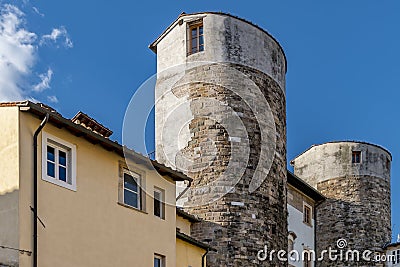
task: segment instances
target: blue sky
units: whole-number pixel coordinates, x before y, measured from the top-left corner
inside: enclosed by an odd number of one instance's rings
[[[400,30],[400,2],[396,1],[312,1],[102,1],[0,1],[1,11],[0,52],[12,59],[13,68],[0,60],[0,101],[18,98],[31,98],[50,104],[67,117],[71,117],[80,110],[92,116],[114,131],[113,139],[121,140],[122,125],[124,114],[130,99],[138,87],[156,72],[156,56],[147,47],[181,12],[214,11],[228,12],[254,22],[271,33],[283,46],[288,60],[287,89],[288,160],[293,158],[311,145],[334,140],[360,140],[379,144],[389,149],[393,153],[392,176],[392,195],[394,234],[400,233],[400,207],[396,205],[400,199],[400,153],[397,140],[400,135],[400,127],[398,123],[400,91]],[[15,44],[14,48],[7,46],[7,42]]]

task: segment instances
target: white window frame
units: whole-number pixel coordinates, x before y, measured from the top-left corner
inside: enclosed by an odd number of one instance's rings
[[[46,181],[73,191],[77,191],[76,176],[76,147],[75,145],[43,131],[42,134],[42,180]],[[58,159],[58,155],[57,151],[61,151],[65,152],[67,157],[66,176],[67,181],[65,182],[59,179],[58,168],[59,164]],[[47,174],[47,146],[52,146],[55,150],[55,177],[49,176]]]
[[[160,216],[158,216],[155,214],[155,210],[154,201],[153,202],[153,212],[154,216],[155,216],[161,219],[165,220],[165,190],[162,189],[157,187],[154,187],[154,189],[153,196],[155,200],[155,194],[156,192],[160,194],[160,199],[158,199],[160,202]]]
[[[123,204],[136,209],[141,210],[142,210],[142,200],[141,180],[141,176],[139,173],[133,172],[130,171],[124,168],[122,178],[122,200]],[[136,207],[129,204],[125,202],[125,190],[137,194],[138,206]],[[132,190],[128,188],[125,188],[124,175],[124,174],[128,174],[130,176],[136,181],[137,185],[137,192],[135,192]]]

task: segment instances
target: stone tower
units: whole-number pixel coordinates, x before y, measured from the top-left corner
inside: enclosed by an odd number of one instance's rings
[[[193,183],[180,200],[187,211],[204,220],[192,229],[192,235],[218,249],[217,253],[210,252],[207,257],[207,266],[287,266],[275,258],[271,261],[258,261],[257,252],[267,246],[269,250],[287,249],[286,164],[286,113],[285,86],[286,60],[282,47],[269,33],[248,21],[223,13],[207,12],[192,14],[181,14],[150,47],[157,55],[156,114],[156,160],[181,171],[193,178]]]
[[[356,142],[345,141],[341,142],[331,142],[313,146],[294,159],[291,163],[294,167],[294,171],[297,176],[303,179],[327,197],[327,200],[317,207],[317,243],[318,256],[322,250],[330,248],[338,249],[337,243],[339,239],[347,240],[339,246],[345,245],[344,250],[350,249],[362,251],[367,250],[382,252],[382,247],[391,240],[391,212],[390,189],[390,167],[392,158],[390,152],[379,146],[363,142]],[[366,266],[358,265],[354,262],[331,262],[327,260],[316,265],[319,266]],[[376,265],[367,262],[367,267]]]

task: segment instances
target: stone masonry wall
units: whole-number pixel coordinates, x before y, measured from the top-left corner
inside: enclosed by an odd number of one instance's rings
[[[383,252],[382,247],[391,240],[391,211],[390,188],[390,168],[392,157],[387,150],[379,146],[363,142],[345,141],[337,141],[313,146],[293,160],[295,174],[310,184],[328,198],[316,208],[317,221],[316,242],[318,255],[329,248],[347,250],[358,250],[362,255],[363,251],[368,250],[379,253]],[[381,263],[362,261],[358,262],[353,260],[349,261],[339,260],[329,262],[327,255],[324,262],[317,262],[317,266],[382,266]],[[346,247],[342,248],[338,247],[336,242],[340,239],[345,240]],[[359,160],[352,159],[354,153],[360,154]]]
[[[270,250],[287,249],[286,168],[286,127],[285,96],[275,81],[268,76],[259,71],[238,65],[229,64],[229,68],[221,64],[216,64],[212,66],[203,66],[190,71],[194,76],[188,80],[194,80],[206,77],[210,79],[210,83],[191,83],[187,86],[174,89],[177,94],[188,89],[190,103],[196,103],[197,98],[212,98],[225,103],[236,112],[242,114],[241,118],[246,129],[249,140],[248,144],[241,142],[236,144],[239,153],[246,145],[250,147],[249,159],[238,164],[244,164],[245,172],[231,191],[227,194],[218,194],[224,191],[224,185],[230,185],[229,176],[215,183],[219,176],[227,170],[232,153],[238,153],[232,150],[232,138],[220,124],[212,119],[199,116],[204,113],[204,107],[193,104],[191,110],[194,117],[189,126],[192,138],[184,152],[194,160],[187,174],[195,180],[188,196],[187,211],[203,219],[205,222],[194,226],[192,232],[193,237],[206,242],[217,249],[217,253],[210,252],[207,261],[207,266],[286,266],[286,262],[278,262],[276,258],[272,263],[267,261],[261,263],[257,258],[257,252],[267,245]],[[266,170],[264,183],[253,193],[249,193],[249,185],[253,177],[257,164],[263,164],[264,159],[260,158],[261,148],[270,145],[262,142],[260,124],[255,118],[254,111],[249,108],[240,97],[234,94],[227,88],[217,85],[211,77],[218,73],[230,76],[234,79],[238,70],[256,84],[271,107],[273,119],[276,129],[276,151],[273,155],[273,162],[270,170]],[[208,110],[214,117],[224,116],[228,109],[214,109],[211,106]],[[255,106],[259,100],[261,108],[263,101],[254,98]],[[216,185],[205,189],[201,187],[210,184]],[[218,195],[216,200],[209,197]],[[261,109],[260,112],[267,112]]]
[[[218,253],[208,253],[207,266],[287,266],[286,262],[270,261],[260,262],[256,254],[267,245],[270,250],[287,249],[286,162],[286,111],[285,88],[286,58],[280,45],[271,35],[256,25],[228,14],[206,12],[191,14],[182,14],[161,36],[155,43],[157,54],[157,74],[155,119],[156,145],[156,159],[166,165],[183,172],[194,179],[192,186],[180,200],[188,212],[205,220],[194,226],[192,235],[216,248]],[[190,22],[203,22],[204,40],[204,51],[188,55],[189,32]]]
[[[390,184],[381,178],[365,176],[347,176],[328,180],[318,184],[318,190],[327,197],[327,200],[320,205],[317,210],[317,240],[318,256],[321,251],[330,247],[337,250],[336,243],[338,239],[344,239],[348,242],[345,250],[349,249],[362,251],[369,250],[379,252],[383,252],[382,248],[384,244],[391,241],[390,193]],[[370,262],[359,263],[360,265],[354,262],[330,262],[328,260],[318,263],[318,266],[380,266]]]

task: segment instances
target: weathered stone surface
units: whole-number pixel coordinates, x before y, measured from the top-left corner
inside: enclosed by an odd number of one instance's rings
[[[257,254],[266,244],[270,250],[287,249],[286,162],[286,122],[285,77],[286,63],[284,54],[278,43],[267,33],[254,25],[228,15],[210,13],[183,15],[180,24],[173,24],[166,34],[157,44],[157,56],[158,66],[156,96],[156,160],[184,172],[194,179],[191,189],[184,195],[186,211],[205,220],[193,227],[192,234],[195,238],[207,242],[219,251],[208,253],[207,266],[287,266],[287,262],[280,262],[275,258],[273,262],[260,262],[257,258]],[[187,23],[202,20],[204,27],[204,51],[187,56]]]
[[[188,211],[207,221],[194,228],[192,235],[202,240],[210,240],[210,244],[217,249],[218,253],[210,253],[208,260],[209,266],[271,266],[269,262],[259,262],[256,257],[258,251],[266,245],[271,249],[285,249],[287,245],[286,175],[285,171],[286,143],[285,112],[285,103],[283,93],[274,81],[266,75],[258,71],[237,65],[230,65],[233,72],[239,70],[256,83],[271,106],[277,133],[281,137],[276,139],[276,151],[281,157],[275,156],[270,170],[266,170],[266,178],[259,188],[253,193],[249,193],[249,187],[257,165],[264,160],[260,157],[260,149],[268,144],[261,144],[261,132],[257,121],[251,109],[242,100],[227,89],[213,84],[192,84],[188,87],[191,103],[195,103],[196,97],[212,97],[226,103],[235,111],[243,114],[241,119],[247,131],[248,143],[242,142],[237,144],[240,154],[241,146],[250,146],[249,159],[238,164],[245,164],[245,172],[229,194],[225,194],[223,186],[232,186],[229,180],[220,180],[207,191],[195,190],[202,186],[214,183],[226,170],[230,161],[230,157],[233,152],[229,135],[219,123],[204,117],[197,118],[198,106],[192,106],[192,113],[195,119],[189,125],[192,138],[185,150],[189,153],[201,152],[200,157],[193,157],[193,162],[187,174],[194,178],[193,187],[188,197]],[[207,76],[207,67],[202,67],[194,72]],[[287,263],[274,261],[272,266],[283,266]],[[216,153],[211,162],[208,157],[216,147]],[[223,115],[225,110],[214,111],[214,115]],[[209,199],[210,195],[214,197],[220,193],[221,198]]]
[[[347,240],[347,246],[343,249],[345,253],[348,249],[362,251],[368,250],[379,253],[383,253],[382,247],[391,240],[390,169],[391,155],[384,149],[375,145],[357,142],[333,142],[312,147],[294,160],[295,174],[309,183],[326,196],[327,200],[317,207],[317,243],[317,255],[328,248],[337,249],[337,240],[342,239]],[[332,262],[327,259],[317,263],[317,266],[382,266],[372,262],[336,261]],[[361,155],[360,163],[352,163],[352,151],[359,151]]]

